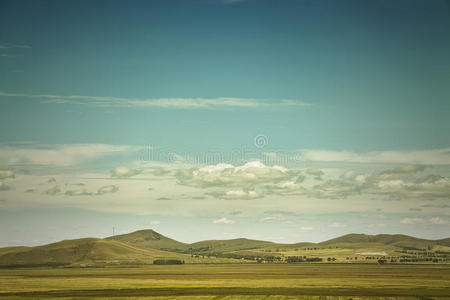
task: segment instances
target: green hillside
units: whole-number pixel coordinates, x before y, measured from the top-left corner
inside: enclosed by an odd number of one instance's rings
[[[417,238],[405,235],[397,234],[393,235],[385,234],[374,235],[356,234],[349,234],[343,236],[326,241],[318,244],[319,245],[351,244],[355,244],[362,243],[366,244],[371,243],[380,244],[404,248],[426,249],[437,245],[441,245],[448,246],[449,239],[439,240],[429,240]]]
[[[374,235],[358,234],[349,234],[319,243],[301,242],[293,244],[283,244],[265,241],[242,238],[226,240],[208,240],[187,244],[171,239],[152,230],[141,230],[132,233],[114,236],[106,239],[112,239],[130,244],[140,248],[165,250],[174,252],[199,255],[207,255],[228,254],[243,254],[247,255],[262,252],[276,254],[292,254],[303,250],[322,249],[350,249],[344,253],[354,252],[359,249],[362,252],[380,252],[384,251],[395,252],[399,252],[403,250],[410,250],[429,249],[439,247],[446,247],[450,246],[450,238],[438,240],[429,240],[398,234],[393,235],[385,234]]]
[[[265,241],[247,239],[243,238],[227,240],[209,240],[188,244],[177,241],[164,236],[152,230],[141,230],[128,234],[120,235],[104,239],[90,238],[71,240],[66,240],[56,243],[34,247],[10,247],[0,248],[0,266],[73,265],[138,264],[151,264],[156,259],[175,259],[182,260],[188,263],[231,263],[240,261],[255,262],[286,262],[288,257],[302,257],[302,259],[317,259],[311,261],[356,262],[375,263],[380,259],[388,258],[393,262],[445,262],[450,261],[450,239],[432,240],[421,239],[405,235],[394,235],[382,234],[378,235],[350,234],[319,243],[309,243],[281,244]]]
[[[106,240],[113,240],[123,242],[134,245],[141,248],[145,248],[165,250],[170,251],[181,252],[189,248],[187,244],[171,239],[160,234],[150,229],[146,230],[142,230],[130,233],[129,234],[117,235],[106,238]]]
[[[279,244],[271,242],[241,238],[237,239],[225,240],[209,240],[193,243],[189,245],[190,250],[197,253],[206,252],[228,252],[246,250],[261,249],[263,248],[274,247]]]
[[[0,248],[0,255],[2,255],[11,252],[25,251],[25,250],[29,249],[29,247],[21,246],[17,246],[15,247],[6,247]]]
[[[121,262],[132,263],[152,263],[153,259],[158,258],[176,258],[183,259],[189,256],[181,254],[152,249],[142,249],[129,244],[116,241],[93,238],[82,238],[84,239],[67,240],[42,246],[32,247],[21,247],[14,251],[3,252],[0,256],[0,265],[47,265],[82,264],[96,262],[113,263],[117,264]]]

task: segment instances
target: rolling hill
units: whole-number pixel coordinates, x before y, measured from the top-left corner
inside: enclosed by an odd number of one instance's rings
[[[0,248],[0,266],[72,265],[95,264],[148,264],[159,258],[184,260],[188,263],[231,263],[243,258],[253,262],[256,258],[275,257],[277,261],[283,261],[282,257],[294,256],[326,258],[335,257],[337,262],[348,261],[359,256],[359,262],[369,256],[391,256],[399,258],[409,254],[409,258],[414,259],[414,255],[431,258],[441,257],[445,262],[450,251],[450,238],[438,240],[427,240],[399,234],[395,235],[381,234],[377,235],[349,234],[319,243],[312,243],[304,242],[293,244],[280,244],[267,241],[254,240],[242,238],[227,240],[209,240],[188,244],[171,239],[152,230],[141,230],[132,233],[114,236],[103,239],[93,238],[87,238],[63,241],[46,245],[33,247],[10,247]]]
[[[445,246],[449,246],[450,239],[434,240],[430,240],[422,239],[405,235],[397,234],[393,235],[385,234],[374,235],[356,234],[349,234],[343,236],[326,241],[318,244],[323,245],[348,244],[363,243],[375,243],[394,246],[402,248],[410,248],[425,249],[429,246],[441,245]]]
[[[226,240],[208,240],[197,242],[190,244],[179,242],[164,236],[152,230],[141,230],[135,232],[106,238],[109,240],[113,239],[119,241],[131,244],[141,248],[148,248],[164,250],[183,253],[195,253],[199,254],[206,253],[223,253],[247,250],[255,250],[260,249],[273,250],[281,248],[287,249],[320,247],[324,248],[335,247],[364,248],[372,246],[393,248],[406,249],[425,249],[438,245],[450,247],[450,238],[438,240],[432,240],[422,239],[405,235],[397,234],[392,235],[388,234],[371,235],[363,234],[349,234],[319,243],[303,242],[292,244],[283,244],[265,241],[242,238]]]
[[[141,230],[127,234],[111,236],[106,238],[106,240],[113,240],[123,242],[134,245],[141,248],[147,248],[164,250],[171,251],[180,252],[189,248],[187,244],[171,239],[160,234],[150,229],[146,230]]]
[[[32,247],[18,247],[14,250],[9,247],[9,251],[0,252],[0,265],[57,265],[80,264],[86,264],[94,262],[117,263],[123,262],[130,263],[152,263],[153,259],[158,258],[172,258],[183,259],[189,257],[186,255],[153,249],[138,248],[130,244],[117,241],[92,238],[82,238],[84,239],[67,240],[42,246]]]
[[[266,241],[254,240],[243,238],[238,239],[222,240],[209,240],[193,243],[189,245],[190,250],[195,253],[210,252],[228,252],[246,250],[260,249],[264,248],[273,247],[280,245],[275,243]]]

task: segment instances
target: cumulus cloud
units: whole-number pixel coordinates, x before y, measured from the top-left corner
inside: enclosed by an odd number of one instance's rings
[[[220,164],[182,170],[177,173],[177,178],[179,184],[205,188],[222,188],[222,190],[209,193],[209,194],[218,198],[229,199],[254,199],[263,197],[269,194],[291,195],[304,193],[304,188],[299,184],[304,180],[298,171],[294,171],[277,165],[268,166],[258,161],[253,161],[240,166],[234,166],[230,164]]]
[[[279,166],[267,166],[258,161],[253,161],[237,167],[230,164],[221,163],[216,165],[211,165],[199,168],[194,168],[187,170],[178,171],[177,177],[180,184],[202,187],[212,187],[216,186],[223,187],[251,187],[256,184],[272,182],[278,182],[292,178],[294,174],[286,168]]]
[[[104,186],[98,189],[97,194],[97,195],[101,195],[110,193],[114,193],[118,191],[119,191],[119,187],[116,185],[106,185],[108,186]]]
[[[91,192],[84,188],[76,190],[68,190],[63,193],[67,196],[98,196],[111,193],[115,193],[119,191],[119,187],[116,185],[107,185],[99,188],[98,188],[96,192]]]
[[[230,164],[220,164],[181,170],[175,174],[179,184],[214,190],[207,194],[220,199],[253,199],[262,198],[269,195],[289,196],[296,195],[302,195],[320,198],[344,198],[350,196],[362,194],[370,194],[386,196],[390,198],[399,199],[408,197],[419,198],[450,198],[450,179],[439,175],[429,174],[421,175],[427,168],[423,165],[406,165],[382,171],[377,174],[371,173],[362,174],[352,170],[348,170],[333,178],[323,179],[324,173],[321,169],[310,168],[304,171],[288,169],[277,165],[269,166],[257,161],[253,161],[240,166],[234,166]],[[315,179],[321,179],[315,184],[302,174],[311,175]]]
[[[132,169],[125,166],[120,166],[111,171],[111,175],[112,177],[123,178],[127,178],[140,174],[141,172],[140,170]]]
[[[215,197],[219,198],[231,200],[242,199],[254,199],[262,197],[262,195],[256,191],[252,190],[236,189],[232,190],[230,190],[223,192],[215,192],[209,194]]]
[[[426,167],[421,165],[407,165],[397,168],[385,170],[377,174],[367,173],[369,174],[361,174],[351,171],[345,173],[338,179],[330,179],[321,184],[314,187],[316,197],[342,197],[364,193],[371,194],[385,195],[390,197],[401,198],[411,197],[418,198],[446,198],[450,197],[450,180],[444,176],[430,174],[422,176],[418,176],[420,172],[424,171]]]
[[[233,224],[236,222],[233,220],[231,220],[224,217],[217,219],[212,222],[215,224]]]

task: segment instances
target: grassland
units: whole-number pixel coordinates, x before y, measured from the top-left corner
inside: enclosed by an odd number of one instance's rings
[[[205,265],[195,264],[189,265],[121,267],[93,268],[52,268],[6,269],[0,270],[0,299],[19,299],[26,298],[41,299],[56,298],[79,299],[115,298],[144,299],[148,297],[163,297],[160,299],[169,299],[176,296],[182,299],[295,299],[303,298],[320,299],[356,299],[360,298],[383,299],[390,297],[450,299],[450,268],[445,265],[378,265],[356,264],[239,264]]]
[[[450,239],[436,240],[426,240],[400,235],[379,235],[373,236],[353,234],[320,243],[279,244],[270,242],[245,239],[203,241],[191,244],[181,243],[150,230],[145,230],[105,239],[89,238],[63,241],[41,246],[0,248],[0,299],[166,299],[285,299],[338,300],[375,299],[450,299]],[[186,264],[174,265],[154,265],[155,261],[170,259]],[[315,259],[312,264],[309,259]]]

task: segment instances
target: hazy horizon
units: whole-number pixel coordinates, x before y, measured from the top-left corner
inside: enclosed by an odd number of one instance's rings
[[[166,236],[184,242],[217,239],[248,238],[282,243],[319,242],[350,233],[379,234],[403,234],[432,240],[450,237],[450,1],[415,1],[204,0],[180,1],[0,1],[0,247],[18,245],[39,245],[70,238],[101,237],[125,233],[150,228]]]

